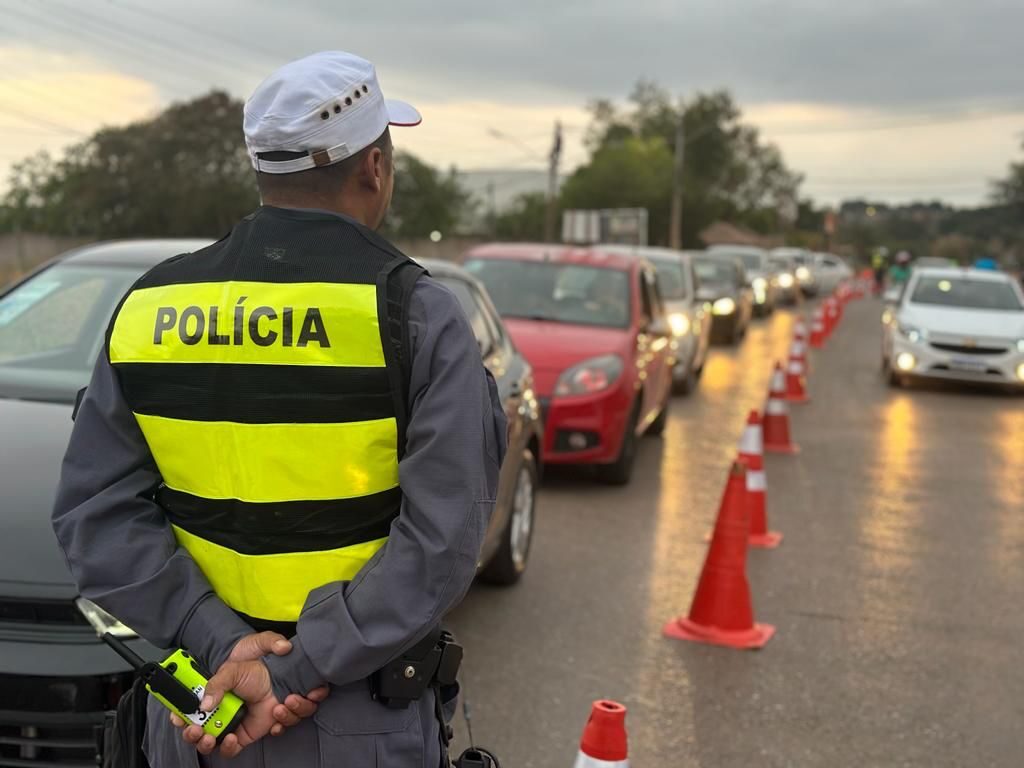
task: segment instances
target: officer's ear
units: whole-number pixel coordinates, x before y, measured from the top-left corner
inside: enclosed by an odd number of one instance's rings
[[[389,171],[388,159],[380,148],[373,146],[364,151],[364,157],[360,165],[360,182],[375,193],[379,193],[384,190],[387,182],[387,175]]]

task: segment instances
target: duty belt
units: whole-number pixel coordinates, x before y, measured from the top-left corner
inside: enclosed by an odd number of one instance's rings
[[[420,699],[427,689],[454,685],[463,654],[463,648],[456,643],[453,634],[436,627],[422,640],[403,654],[373,674],[370,679],[371,692],[374,699],[387,707],[398,709],[405,708],[413,701]]]

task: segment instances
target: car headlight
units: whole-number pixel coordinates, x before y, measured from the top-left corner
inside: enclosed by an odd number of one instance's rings
[[[767,290],[768,284],[767,280],[762,277],[758,277],[753,279],[752,284],[753,290],[763,292]]]
[[[672,331],[676,337],[681,337],[687,335],[690,330],[690,321],[687,315],[680,313],[671,313],[668,317],[668,321]]]
[[[906,339],[912,343],[916,343],[928,338],[927,330],[918,328],[901,322],[897,322],[897,329]]]
[[[736,303],[731,297],[724,297],[715,301],[712,306],[712,312],[716,315],[728,315],[733,313],[736,308]]]
[[[610,354],[596,357],[586,360],[564,371],[560,376],[556,384],[554,392],[554,396],[563,396],[589,394],[600,392],[609,388],[617,381],[623,370],[623,361],[619,356]]]
[[[779,275],[778,280],[779,285],[783,288],[791,288],[794,284],[794,276],[789,273],[783,273]]]
[[[805,266],[799,266],[796,270],[796,278],[801,282],[809,282],[811,279],[811,273],[809,269]]]
[[[78,609],[94,629],[100,636],[109,633],[119,638],[134,638],[138,636],[133,630],[89,600],[84,598],[79,598],[75,601]]]
[[[894,319],[894,315],[891,309],[887,308],[882,312],[882,321],[884,325],[890,325]]]

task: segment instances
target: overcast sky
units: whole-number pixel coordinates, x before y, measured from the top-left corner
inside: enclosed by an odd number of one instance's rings
[[[167,104],[220,86],[243,98],[278,64],[316,50],[341,47],[375,61],[386,94],[414,102],[425,115],[423,126],[395,133],[396,142],[435,164],[465,168],[541,168],[556,117],[567,125],[564,171],[586,159],[581,139],[589,100],[598,97],[624,100],[637,78],[651,78],[685,98],[700,89],[731,88],[750,121],[782,149],[789,164],[806,175],[803,192],[829,204],[858,195],[893,201],[939,198],[964,205],[982,202],[1011,159],[1020,159],[1024,127],[1024,2],[1017,0],[545,0],[498,3],[485,0],[363,0],[288,0],[0,0],[0,173],[21,156],[43,147],[57,150],[104,123],[119,123],[151,114]]]

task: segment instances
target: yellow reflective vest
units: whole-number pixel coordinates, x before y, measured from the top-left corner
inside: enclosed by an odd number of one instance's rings
[[[164,481],[155,497],[167,513],[177,539],[203,571],[217,595],[258,629],[295,623],[310,591],[331,582],[351,579],[384,544],[401,502],[398,474],[406,394],[403,388],[403,304],[421,269],[363,227],[334,216],[263,207],[214,246],[166,261],[143,277],[125,297],[112,319],[108,339],[108,355]]]

